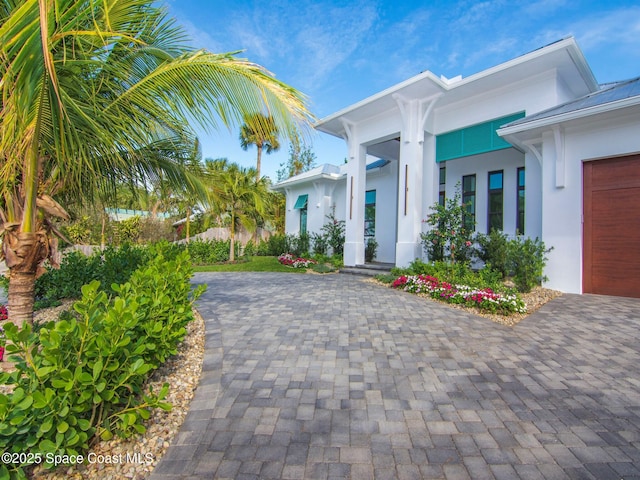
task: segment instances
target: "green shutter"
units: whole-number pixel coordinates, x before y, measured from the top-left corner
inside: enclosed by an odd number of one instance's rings
[[[307,205],[308,198],[308,194],[304,194],[299,196],[298,197],[294,207],[294,209],[302,209],[306,207]]]
[[[511,147],[510,144],[497,135],[496,130],[502,126],[525,116],[525,112],[520,112],[515,114],[503,117],[439,135],[436,138],[436,163],[472,155],[494,151]]]

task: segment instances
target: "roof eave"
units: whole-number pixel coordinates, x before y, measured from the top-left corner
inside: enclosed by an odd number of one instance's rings
[[[537,129],[552,126],[560,123],[574,120],[621,109],[632,106],[640,105],[640,96],[635,96],[620,100],[560,114],[514,125],[501,128],[496,131],[500,137],[504,137]]]
[[[277,191],[283,191],[288,187],[310,182],[311,181],[325,180],[332,181],[336,181],[343,177],[343,174],[329,174],[324,173],[320,174],[296,179],[294,178],[285,180],[279,183],[272,186],[272,190]]]

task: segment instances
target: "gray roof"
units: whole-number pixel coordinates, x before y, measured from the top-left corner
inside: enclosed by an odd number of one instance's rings
[[[600,90],[558,106],[536,113],[502,126],[502,128],[526,124],[530,122],[569,113],[623,100],[634,97],[640,96],[640,77],[620,82],[611,83],[602,85]]]

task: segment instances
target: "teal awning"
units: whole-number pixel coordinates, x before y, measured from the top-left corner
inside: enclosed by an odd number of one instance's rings
[[[514,114],[439,135],[436,138],[436,162],[443,162],[449,160],[504,149],[512,146],[496,134],[496,130],[502,126],[525,116],[524,112]]]
[[[304,194],[299,196],[298,197],[294,207],[294,209],[302,209],[307,207],[308,198],[308,194]]]
[[[366,191],[365,196],[365,205],[371,205],[376,203],[376,190],[372,190],[370,191]]]

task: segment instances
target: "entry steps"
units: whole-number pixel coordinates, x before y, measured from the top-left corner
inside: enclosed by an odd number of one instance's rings
[[[391,263],[371,262],[373,263],[367,263],[363,265],[349,266],[350,267],[345,266],[340,268],[339,272],[347,274],[367,276],[375,276],[381,274],[390,273],[391,270],[395,265]]]

